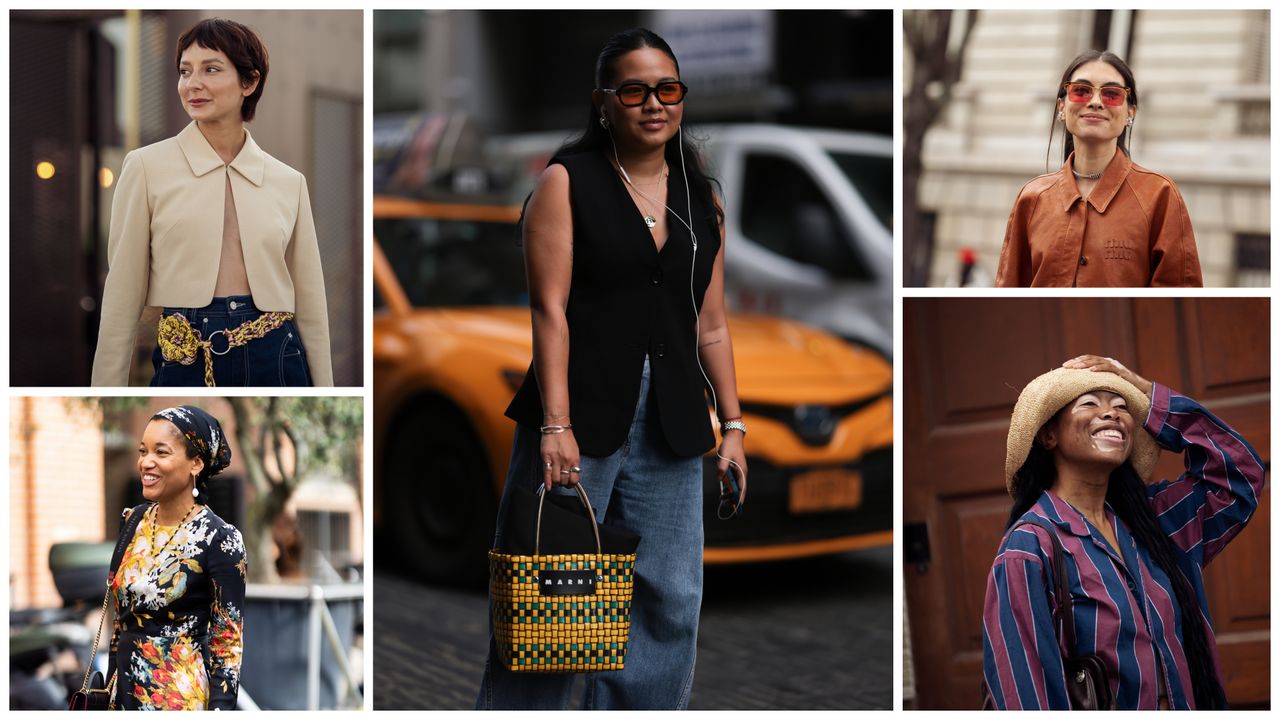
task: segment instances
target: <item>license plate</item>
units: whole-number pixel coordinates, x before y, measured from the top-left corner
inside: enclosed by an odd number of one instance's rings
[[[859,507],[862,501],[862,477],[857,471],[842,469],[821,469],[798,474],[792,478],[789,487],[789,513],[796,514],[849,510]]]

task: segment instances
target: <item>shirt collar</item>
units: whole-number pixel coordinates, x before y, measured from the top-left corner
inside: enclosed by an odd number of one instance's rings
[[[1104,212],[1123,184],[1132,167],[1132,162],[1126,153],[1117,147],[1116,152],[1092,191],[1087,201],[1099,212]],[[1059,172],[1058,188],[1063,211],[1068,212],[1080,196],[1078,185],[1072,171],[1074,151],[1064,163]]]
[[[1037,508],[1045,517],[1064,530],[1081,537],[1091,537],[1089,526],[1084,517],[1076,508],[1060,498],[1050,490],[1046,490],[1037,504]]]
[[[198,177],[202,176],[224,165],[223,161],[198,129],[194,121],[186,126],[177,136],[178,142],[194,174]],[[259,148],[246,127],[244,145],[229,165],[245,178],[258,187],[262,185],[265,171],[265,153]]]
[[[1060,528],[1082,538],[1088,538],[1102,551],[1124,564],[1121,548],[1113,548],[1100,533],[1093,532],[1090,525],[1079,510],[1046,488],[1035,509]],[[1109,518],[1114,516],[1114,511],[1108,502],[1104,502],[1104,512]],[[1120,533],[1117,529],[1117,539],[1123,548],[1125,542],[1120,539]],[[1123,525],[1123,522],[1115,522],[1117,526]]]

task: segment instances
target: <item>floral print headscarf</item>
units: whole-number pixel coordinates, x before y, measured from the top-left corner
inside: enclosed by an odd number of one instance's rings
[[[204,410],[191,405],[183,405],[162,410],[155,414],[152,419],[164,419],[175,425],[189,446],[200,456],[204,463],[204,468],[197,480],[197,487],[200,491],[197,501],[207,501],[205,482],[222,471],[229,465],[231,458],[231,450],[218,420]]]

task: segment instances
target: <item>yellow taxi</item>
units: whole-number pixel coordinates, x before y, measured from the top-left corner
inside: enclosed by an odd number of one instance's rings
[[[519,206],[442,203],[378,195],[374,203],[374,516],[376,557],[431,580],[467,584],[485,577],[485,552],[492,540],[497,506],[509,462],[515,424],[502,414],[531,363],[532,338],[522,254],[518,234]],[[883,356],[799,323],[766,316],[737,314],[730,315],[742,412],[750,431],[745,444],[750,468],[745,514],[726,521],[716,519],[719,492],[713,453],[705,460],[706,563],[730,563],[788,559],[887,545],[892,543],[892,370]]]

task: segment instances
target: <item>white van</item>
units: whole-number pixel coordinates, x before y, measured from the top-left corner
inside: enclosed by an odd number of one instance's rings
[[[715,177],[722,183],[726,215],[726,293],[732,308],[778,314],[827,329],[845,339],[872,347],[887,357],[892,357],[892,138],[860,133],[766,125],[725,125],[701,128],[708,136],[705,146]]]

